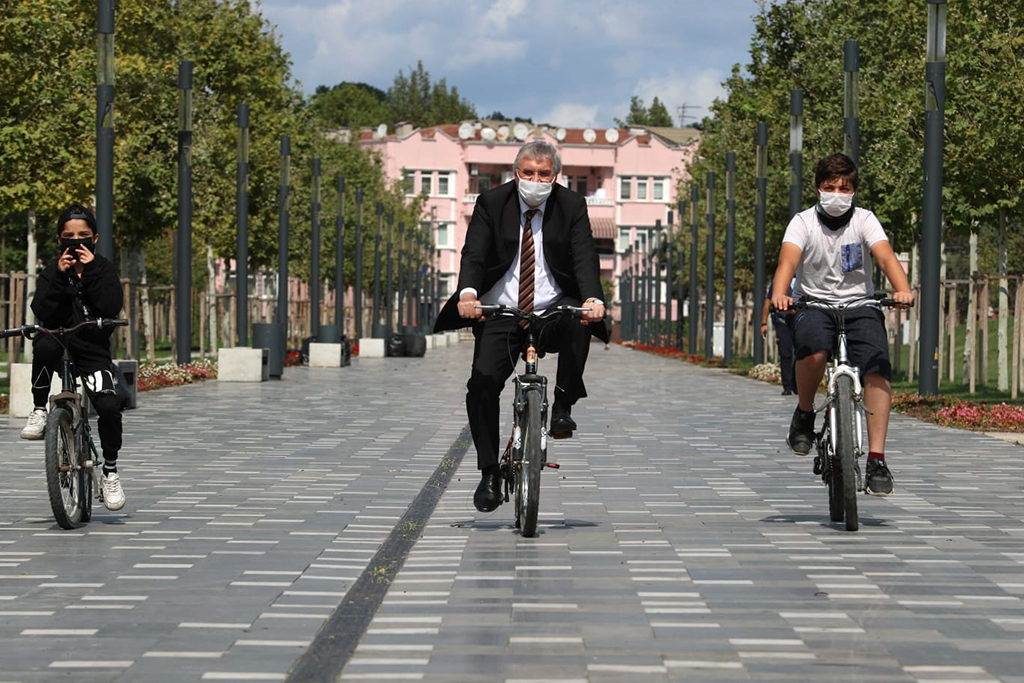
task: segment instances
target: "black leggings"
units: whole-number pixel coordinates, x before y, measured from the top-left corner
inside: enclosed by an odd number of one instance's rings
[[[103,456],[106,461],[116,461],[122,442],[123,431],[121,410],[122,400],[111,387],[96,391],[90,391],[83,381],[83,386],[98,416],[98,428]],[[63,349],[58,341],[48,335],[41,335],[33,341],[32,395],[35,407],[47,407],[52,373],[60,371]],[[88,349],[72,349],[72,355],[81,378],[102,371],[109,372],[112,364],[110,356]]]

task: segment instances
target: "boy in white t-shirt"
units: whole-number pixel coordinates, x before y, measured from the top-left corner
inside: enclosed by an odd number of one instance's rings
[[[806,295],[836,303],[847,303],[873,296],[872,258],[878,263],[894,290],[891,299],[911,305],[914,299],[908,279],[874,213],[852,205],[859,181],[856,165],[845,154],[833,154],[819,161],[815,169],[815,182],[820,201],[813,207],[795,215],[786,230],[774,278],[773,306],[780,310],[789,310],[794,300]],[[867,305],[846,310],[845,317],[849,361],[859,368],[864,389],[864,405],[867,410],[868,454],[865,483],[867,493],[886,497],[893,492],[893,478],[883,458],[891,401],[889,352],[883,314],[877,306]],[[825,371],[834,340],[834,320],[822,310],[809,309],[798,312],[794,319],[796,374],[799,402],[791,422],[787,443],[796,454],[806,455],[812,447],[814,428],[814,398]],[[796,281],[792,297],[785,294],[795,273]]]

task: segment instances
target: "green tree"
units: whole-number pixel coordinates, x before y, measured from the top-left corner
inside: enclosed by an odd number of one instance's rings
[[[387,102],[394,123],[407,122],[418,128],[476,118],[476,111],[474,105],[461,97],[456,87],[449,88],[444,78],[432,83],[430,75],[419,60],[415,69],[411,69],[407,77],[403,70],[399,71],[387,93]]]
[[[387,95],[384,91],[364,83],[343,82],[331,87],[319,86],[311,102],[312,114],[329,126],[336,128],[348,128],[375,127],[381,123],[393,126],[394,122],[387,104]]]
[[[668,111],[666,106],[655,96],[647,113],[647,125],[654,127],[673,127],[674,123],[672,118]]]

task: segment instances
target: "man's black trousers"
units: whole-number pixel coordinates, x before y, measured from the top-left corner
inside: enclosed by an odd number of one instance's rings
[[[527,334],[514,318],[499,318],[473,325],[475,344],[471,376],[467,384],[467,411],[471,430],[477,452],[478,468],[483,469],[498,464],[500,442],[499,433],[500,395],[525,347]],[[544,322],[534,335],[538,352],[558,353],[556,380],[553,393],[550,378],[542,359],[540,373],[549,377],[549,398],[568,407],[587,395],[582,376],[589,352],[591,334],[586,326],[568,316],[560,316]],[[580,301],[565,297],[555,304],[579,306]]]

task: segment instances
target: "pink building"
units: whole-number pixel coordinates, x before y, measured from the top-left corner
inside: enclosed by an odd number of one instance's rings
[[[359,136],[362,144],[380,152],[389,178],[403,179],[408,196],[427,194],[426,210],[434,223],[440,270],[447,283],[443,292],[448,295],[456,285],[461,251],[477,195],[512,179],[514,158],[520,146],[530,139],[544,139],[556,147],[562,159],[560,183],[586,196],[593,233],[600,253],[602,278],[613,282],[615,295],[623,252],[633,239],[643,239],[658,219],[665,226],[668,212],[676,205],[676,188],[687,163],[696,148],[699,132],[693,129],[656,128],[606,129],[569,129],[513,122],[475,121],[415,130],[409,125],[399,125],[393,135],[364,130]]]

